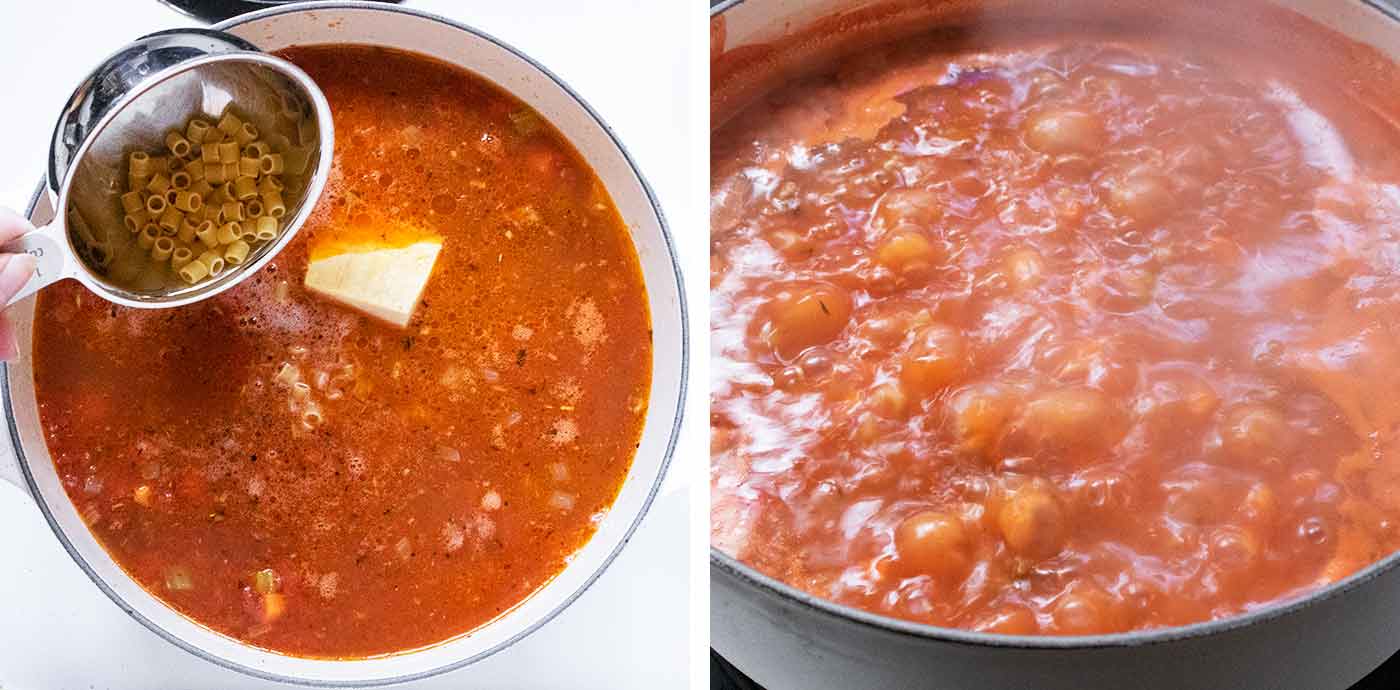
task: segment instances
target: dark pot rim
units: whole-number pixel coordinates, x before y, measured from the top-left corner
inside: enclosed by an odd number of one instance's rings
[[[1225,618],[1172,627],[1107,634],[1063,636],[993,634],[912,622],[838,603],[794,587],[768,575],[711,546],[710,551],[711,577],[728,577],[762,594],[780,599],[816,614],[883,633],[956,645],[1029,650],[1077,650],[1143,647],[1217,635],[1253,626],[1296,613],[1334,597],[1342,596],[1391,571],[1400,563],[1400,550],[1346,577],[1305,595],[1264,605],[1252,610]],[[1357,0],[1360,4],[1375,9],[1387,20],[1400,22],[1400,0]],[[710,7],[711,20],[747,2],[760,2],[764,0],[723,0]]]

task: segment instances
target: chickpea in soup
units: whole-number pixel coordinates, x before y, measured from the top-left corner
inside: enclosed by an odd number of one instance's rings
[[[638,260],[625,227],[602,184],[560,133],[524,104],[473,74],[419,55],[338,44],[295,48],[282,53],[316,79],[331,104],[337,138],[332,177],[311,219],[274,263],[225,295],[187,307],[159,311],[127,310],[93,298],[73,282],[52,286],[39,297],[34,327],[35,381],[45,437],[64,486],[94,534],[123,569],[163,602],[205,626],[253,645],[302,657],[362,657],[423,647],[471,631],[510,609],[558,574],[612,504],[630,467],[645,416],[651,369],[649,314]],[[442,246],[420,305],[404,329],[314,296],[301,284],[310,260],[339,244],[406,244],[430,235]]]
[[[1400,133],[1329,83],[1297,80],[1287,59],[1211,52],[1206,43],[1106,32],[1074,38],[1008,34],[996,42],[939,34],[871,50],[763,97],[714,133],[712,160],[712,541],[718,548],[778,579],[831,600],[911,621],[1007,634],[1088,634],[1173,626],[1230,616],[1332,583],[1400,547],[1400,439],[1395,439],[1400,268],[1393,250],[1400,217]]]

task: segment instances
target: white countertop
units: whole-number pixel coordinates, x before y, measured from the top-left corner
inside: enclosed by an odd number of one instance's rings
[[[407,4],[468,23],[522,49],[569,83],[616,131],[659,196],[685,264],[694,344],[704,339],[706,231],[700,207],[688,192],[704,169],[689,162],[704,161],[704,146],[682,143],[703,138],[692,93],[698,71],[690,62],[690,24],[700,22],[699,3],[544,0],[463,3],[458,0],[411,0]],[[687,423],[665,488],[629,545],[601,578],[566,611],[522,642],[470,667],[416,685],[412,688],[669,688],[686,686],[690,664],[703,659],[703,640],[692,640],[690,617],[703,610],[703,595],[692,598],[692,582],[703,583],[703,548],[688,548],[698,531],[689,513],[691,491],[704,459],[705,395],[692,387],[687,406]],[[165,642],[119,611],[72,562],[25,493],[0,481],[0,690],[265,688],[284,687],[218,668]],[[0,12],[0,164],[0,205],[23,209],[44,170],[53,121],[74,85],[108,54],[142,33],[195,23],[152,0],[44,0],[40,2],[3,2]]]

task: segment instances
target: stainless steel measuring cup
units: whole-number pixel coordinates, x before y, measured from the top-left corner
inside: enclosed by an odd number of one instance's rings
[[[56,196],[56,217],[51,223],[2,247],[1,252],[33,254],[37,260],[36,274],[9,303],[23,299],[46,285],[65,278],[74,278],[100,297],[125,306],[148,308],[174,307],[205,299],[227,290],[265,265],[295,236],[323,189],[331,163],[334,133],[329,107],[321,91],[305,73],[287,61],[258,51],[252,44],[228,34],[203,29],[181,29],[146,35],[110,57],[74,90],[56,126],[50,151],[48,186]],[[283,196],[287,210],[281,235],[258,248],[244,262],[213,279],[191,285],[145,290],[127,289],[107,279],[98,249],[112,253],[137,240],[125,229],[119,197],[127,176],[127,155],[132,152],[163,149],[166,131],[183,129],[191,116],[217,117],[229,103],[236,103],[241,116],[253,123],[265,138],[280,138],[308,149],[305,169],[285,172]]]

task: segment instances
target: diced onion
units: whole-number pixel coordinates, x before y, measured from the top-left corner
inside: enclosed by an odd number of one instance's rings
[[[550,506],[563,511],[569,511],[573,509],[575,505],[576,497],[570,493],[555,491],[549,496],[549,504]]]
[[[550,463],[548,468],[554,481],[559,482],[563,482],[568,480],[570,476],[568,468],[564,463],[560,462]]]
[[[192,576],[189,570],[182,566],[174,566],[166,570],[165,579],[166,588],[172,591],[190,591],[194,589],[194,584]]]
[[[482,497],[481,506],[484,510],[493,511],[502,507],[503,503],[502,499],[499,493],[494,490],[490,490]]]

